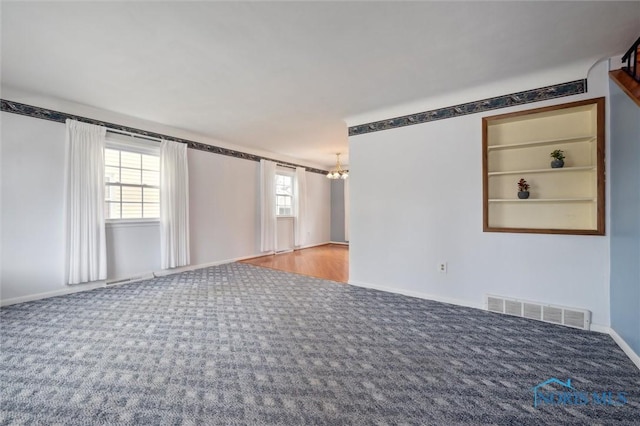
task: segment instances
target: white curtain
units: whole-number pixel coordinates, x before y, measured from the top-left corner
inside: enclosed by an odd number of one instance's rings
[[[294,234],[295,238],[295,247],[302,247],[306,242],[306,236],[307,228],[306,230],[307,208],[307,195],[306,172],[304,167],[297,167],[295,171],[295,190],[294,194],[295,206],[295,230]]]
[[[66,280],[67,284],[76,284],[106,279],[107,273],[104,207],[104,153],[106,128],[73,120],[66,119],[66,170],[65,174],[66,188],[65,206]]]
[[[160,202],[161,246],[161,268],[165,269],[188,265],[190,261],[189,240],[189,212],[187,148],[187,144],[168,141],[161,141],[160,168]]]
[[[344,213],[345,220],[345,241],[349,243],[349,233],[350,211],[350,203],[349,186],[350,188],[349,182],[349,178],[344,181],[344,202],[345,214]]]
[[[261,175],[260,192],[261,220],[261,252],[274,252],[276,248],[276,203],[275,187],[276,163],[274,162],[262,159],[260,162],[260,177]]]

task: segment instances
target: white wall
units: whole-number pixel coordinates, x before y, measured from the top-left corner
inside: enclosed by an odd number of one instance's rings
[[[307,235],[304,241],[304,247],[316,245],[330,241],[331,199],[330,181],[324,174],[312,173],[307,172],[306,176],[307,190],[307,222],[306,227],[307,231]]]
[[[350,240],[350,283],[476,307],[482,307],[484,295],[488,293],[589,309],[596,325],[609,326],[608,255],[609,237],[531,234],[482,233],[482,144],[481,117],[607,95],[607,63],[597,65],[589,77],[589,94],[564,98],[481,114],[477,114],[350,137],[350,195],[351,211]],[[542,86],[534,78],[522,79],[520,91]],[[451,100],[435,107],[455,106],[464,95],[453,94]],[[435,266],[441,261],[448,262],[448,274],[439,273]],[[398,116],[395,109],[387,115],[377,112],[376,120]],[[391,176],[380,171],[390,166],[394,165]],[[484,94],[495,97],[512,91],[504,91]],[[349,126],[366,122],[349,120]]]
[[[259,163],[195,150],[188,150],[190,205],[190,233],[191,263],[195,265],[239,258],[259,254]]]
[[[1,168],[1,193],[2,199],[1,224],[2,269],[0,276],[0,297],[4,300],[31,294],[61,290],[64,286],[63,197],[64,191],[64,126],[57,123],[29,118],[3,112],[0,116],[2,121],[1,138],[2,159]]]
[[[64,124],[2,112],[1,147],[2,180],[0,242],[0,297],[3,304],[94,288],[97,284],[66,287],[64,280],[63,199],[64,177]],[[259,163],[252,161],[188,149],[190,192],[190,244],[192,265],[214,264],[259,255]],[[119,280],[159,271],[159,223],[107,225],[108,280]],[[189,137],[193,140],[243,150],[211,139],[197,138],[180,130],[62,101],[26,97],[15,94],[8,97],[3,89],[3,98],[19,102],[39,101],[36,106],[48,107],[92,118],[180,137]],[[307,172],[309,227],[306,246],[330,242],[330,183],[323,175]],[[280,159],[276,154],[270,154],[270,158]],[[293,161],[285,157],[282,161]]]
[[[612,115],[611,124],[611,148],[609,157],[611,158],[611,214],[612,218],[611,237],[611,281],[610,285],[611,303],[611,326],[625,341],[635,353],[636,359],[640,362],[640,189],[638,185],[640,181],[640,109],[614,82],[610,82]],[[640,369],[640,363],[636,363]]]
[[[153,222],[123,223],[112,222],[106,224],[107,266],[107,280],[112,281],[147,276],[156,271],[160,271],[160,226],[158,221]]]
[[[346,181],[342,179],[337,179],[335,180],[331,180],[331,241],[336,242],[346,242],[345,233],[346,229],[345,228],[345,189]]]

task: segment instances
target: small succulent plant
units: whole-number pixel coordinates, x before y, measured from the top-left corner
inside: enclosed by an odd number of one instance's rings
[[[517,186],[518,184],[518,190],[521,191],[529,191],[527,190],[531,187],[530,186],[524,178],[522,178],[518,181]]]

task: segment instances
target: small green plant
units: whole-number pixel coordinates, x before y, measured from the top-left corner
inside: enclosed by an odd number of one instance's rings
[[[550,157],[561,161],[565,159],[564,151],[559,149],[556,149],[550,153]]]
[[[518,184],[518,190],[521,191],[529,191],[527,190],[531,187],[530,186],[526,181],[526,180],[522,178],[518,181],[517,186]]]

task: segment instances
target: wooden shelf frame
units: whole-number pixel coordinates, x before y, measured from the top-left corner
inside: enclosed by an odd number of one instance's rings
[[[555,168],[539,169],[519,170],[492,172],[487,173],[489,177],[494,176],[498,176],[514,174],[526,174],[549,173],[560,173],[565,172],[586,171],[595,170],[597,166],[582,166],[578,167],[571,167]]]
[[[520,143],[499,145],[490,145],[486,147],[488,151],[496,150],[509,149],[517,148],[517,149],[540,146],[572,143],[589,142],[594,141],[597,137],[590,135],[585,136],[568,138],[554,139],[543,140]]]
[[[585,100],[524,111],[487,117],[482,118],[483,156],[483,232],[494,232],[591,235],[605,235],[605,97]],[[580,196],[578,190],[575,197],[570,195],[560,198],[540,198],[518,199],[514,188],[514,198],[489,198],[490,179],[501,176],[539,174],[547,179],[556,179],[552,176],[559,176],[576,172],[576,176],[591,176],[585,185],[592,185],[593,197]],[[542,169],[537,167],[515,170],[508,170],[508,165],[498,163],[502,170],[493,164],[493,170],[489,173],[489,152],[504,150],[514,150],[514,155],[519,155],[518,150],[522,150],[523,155],[530,155],[530,148],[568,144],[589,143],[595,154],[591,165],[555,169],[551,168]],[[562,121],[562,114],[580,113],[587,110],[584,108],[592,108],[593,128],[575,132],[585,136],[535,138],[535,133],[529,142],[511,143],[500,136],[502,144],[489,143],[489,127],[493,125],[499,126],[504,123],[518,125],[520,120],[532,120],[529,125],[534,124],[537,118],[544,119],[550,117]],[[521,226],[515,212],[525,212],[535,206],[534,212],[543,211],[552,216],[560,212],[566,220],[572,209],[579,209],[578,216],[585,215],[585,222],[594,225],[582,226],[583,222],[569,223],[564,227],[552,220],[540,227],[538,223]],[[491,222],[490,213],[499,214]],[[546,136],[554,136],[548,132],[540,132]],[[503,215],[510,215],[511,219],[503,219]],[[587,147],[578,145],[578,149],[583,150]],[[515,222],[519,226],[512,226]]]
[[[547,202],[559,203],[570,202],[591,202],[598,201],[594,198],[583,197],[581,198],[549,198],[541,199],[543,198],[535,199],[520,199],[516,198],[510,199],[491,199],[487,200],[491,203],[506,202],[512,202],[519,203],[521,202],[525,203],[540,202],[542,203]]]

